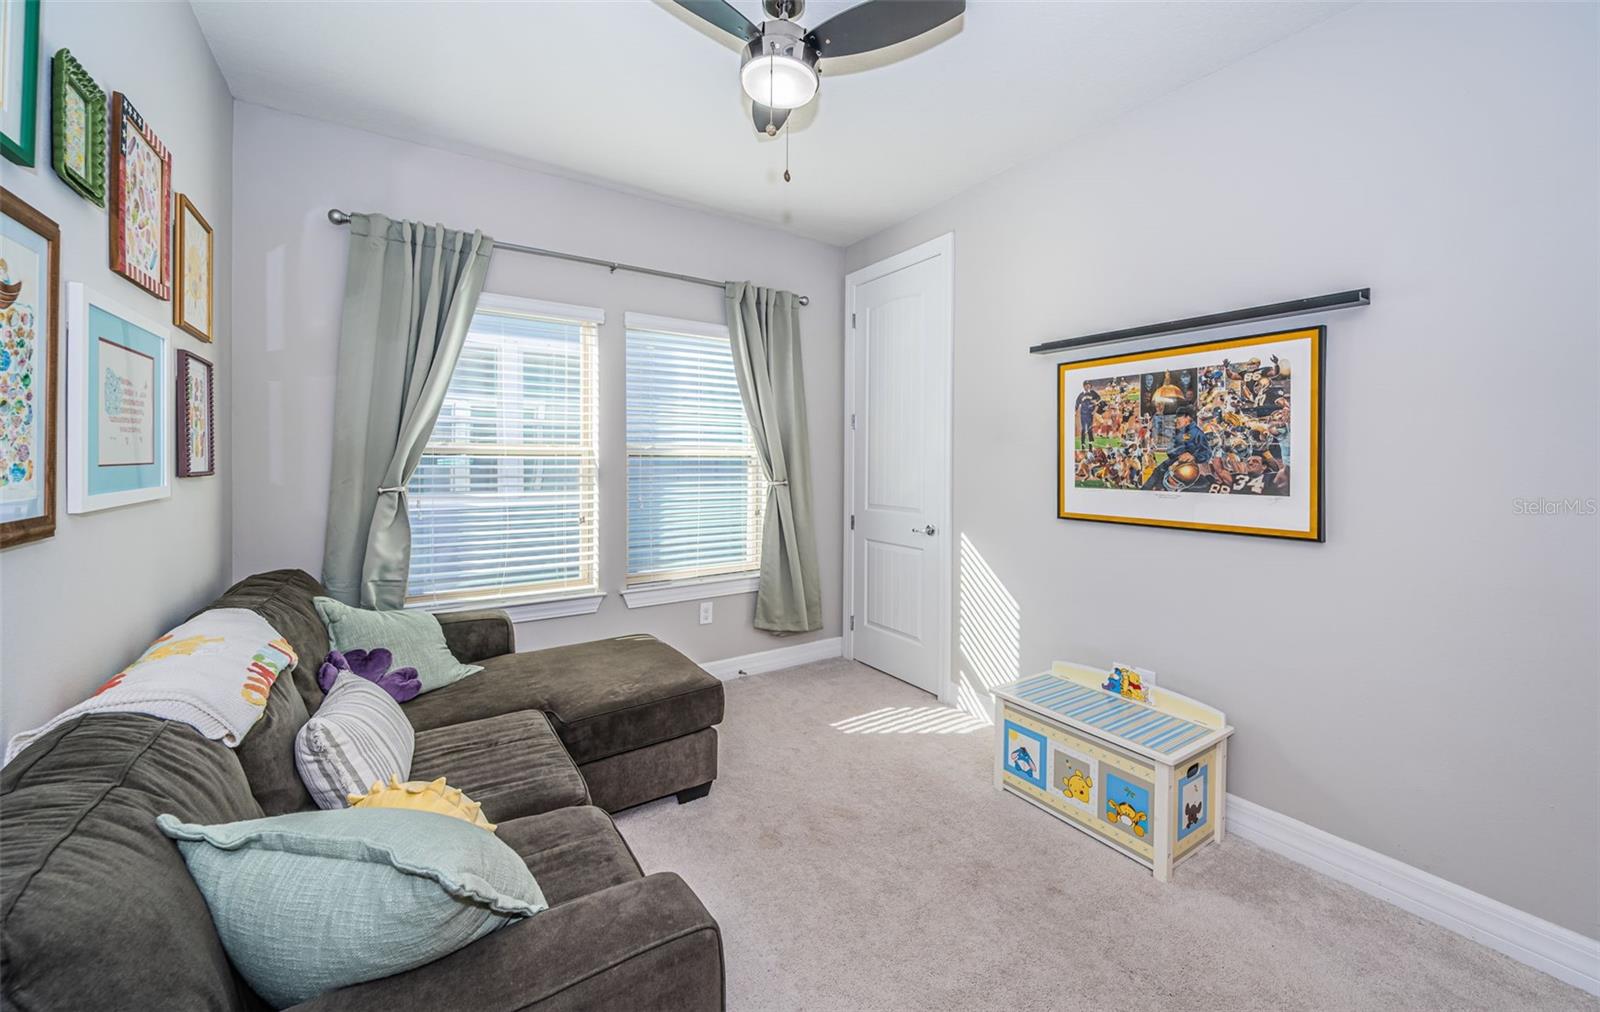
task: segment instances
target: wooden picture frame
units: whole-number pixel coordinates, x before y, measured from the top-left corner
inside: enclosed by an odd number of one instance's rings
[[[213,341],[214,263],[214,236],[210,225],[185,194],[177,194],[174,214],[176,233],[174,240],[176,260],[175,283],[172,301],[174,324],[191,335],[208,343]]]
[[[0,188],[0,261],[6,265],[0,273],[0,550],[51,537],[55,534],[57,501],[56,430],[60,326],[60,230],[57,224],[4,188]]]
[[[177,353],[176,390],[174,397],[177,439],[175,453],[178,477],[208,476],[215,474],[215,377],[212,362],[181,348]]]
[[[10,161],[31,168],[35,163],[40,3],[36,0],[9,0],[0,4],[0,39],[4,39],[4,48],[0,52],[0,80],[8,85],[15,81],[20,87],[0,87],[0,154]]]
[[[172,265],[172,155],[122,92],[113,92],[111,108],[110,192],[110,257],[112,270],[163,301],[171,297]]]
[[[107,113],[105,93],[70,52],[64,48],[57,51],[52,60],[52,165],[58,176],[72,189],[98,206],[104,206],[106,198]]]
[[[75,282],[68,283],[68,453],[67,512],[78,514],[170,497],[173,409],[166,399],[173,395],[171,338],[168,325]]]
[[[1323,379],[1326,327],[1314,326],[1067,363],[1058,367],[1058,517],[1320,542],[1325,540],[1323,516]]]

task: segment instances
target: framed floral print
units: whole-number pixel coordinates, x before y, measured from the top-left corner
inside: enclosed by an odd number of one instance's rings
[[[165,324],[148,318],[74,281],[68,285],[68,511],[76,515],[170,496],[173,409],[166,401],[172,390],[169,332]]]
[[[0,0],[0,154],[14,163],[32,167],[35,163],[35,133],[39,23],[39,0]]]
[[[0,549],[53,536],[56,523],[56,431],[59,306],[59,229],[56,223],[0,187]]]
[[[54,55],[52,63],[52,164],[58,176],[71,188],[98,206],[104,206],[106,194],[106,136],[107,132],[105,94],[68,50],[63,48]]]
[[[212,363],[186,350],[179,350],[177,354],[177,391],[175,399],[177,414],[177,473],[179,477],[195,477],[215,474],[214,379]]]
[[[177,232],[174,243],[177,255],[176,286],[173,298],[173,321],[178,327],[202,341],[213,342],[213,234],[211,228],[186,195],[177,194],[175,211]]]
[[[121,91],[112,96],[111,114],[110,245],[112,269],[158,298],[170,299],[172,274],[172,159],[168,150]]]

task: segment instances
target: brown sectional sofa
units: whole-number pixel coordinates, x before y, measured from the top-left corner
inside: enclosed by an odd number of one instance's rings
[[[716,731],[723,712],[721,684],[668,646],[642,635],[517,655],[508,618],[501,612],[440,616],[453,652],[486,670],[402,706],[417,731],[412,778],[444,777],[480,802],[500,837],[526,859],[551,907],[423,968],[323,994],[299,1008],[364,1010],[466,1008],[493,1010],[617,1008],[712,1009],[724,1004],[720,929],[688,886],[672,873],[644,874],[606,813],[672,793],[684,801],[705,793],[716,773]],[[57,727],[0,771],[0,1003],[7,1009],[258,1009],[264,1006],[228,963],[206,907],[175,846],[155,829],[155,816],[167,811],[189,822],[218,823],[312,808],[291,759],[294,735],[322,700],[314,672],[329,647],[311,600],[323,589],[305,573],[289,570],[250,576],[211,606],[255,609],[292,643],[301,663],[273,687],[265,714],[236,751],[206,740],[186,725],[138,715],[94,715]]]

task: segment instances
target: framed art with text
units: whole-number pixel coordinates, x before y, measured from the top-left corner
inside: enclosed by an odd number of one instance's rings
[[[111,111],[110,248],[112,269],[159,299],[170,299],[172,274],[172,158],[167,149],[121,92],[113,93]]]
[[[68,511],[76,514],[168,497],[171,489],[169,460],[173,413],[166,400],[172,389],[170,340],[166,326],[77,283],[68,284]]]
[[[175,212],[177,232],[174,243],[177,259],[173,300],[173,321],[179,328],[207,343],[213,341],[213,234],[210,226],[186,195],[177,194]]]
[[[0,154],[14,163],[30,167],[35,165],[37,92],[40,0],[0,0]]]
[[[67,49],[60,49],[52,59],[52,164],[58,176],[71,188],[98,206],[104,206],[106,194],[106,157],[107,131],[105,94]]]
[[[56,431],[59,312],[59,229],[56,223],[0,187],[0,549],[53,536],[56,525]]]
[[[1058,517],[1315,541],[1324,541],[1322,479],[1322,385],[1325,327],[1312,327],[1066,363],[1058,368]]]
[[[182,477],[197,477],[215,474],[214,376],[212,363],[186,350],[178,350],[177,355],[177,382],[175,399],[177,430],[177,476]]]

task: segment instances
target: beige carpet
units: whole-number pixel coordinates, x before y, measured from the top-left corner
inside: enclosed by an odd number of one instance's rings
[[[623,813],[616,821],[647,871],[675,870],[694,888],[723,928],[729,1009],[960,1009],[1404,1009],[1597,1009],[1600,1002],[1535,970],[1233,837],[1203,849],[1160,886],[1148,871],[992,785],[989,730],[901,682],[852,662],[831,661],[730,681],[721,733],[720,775],[709,797],[682,807],[669,799]]]

